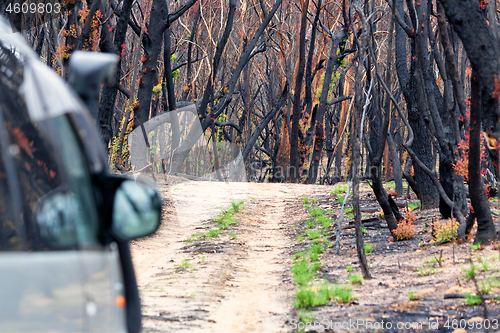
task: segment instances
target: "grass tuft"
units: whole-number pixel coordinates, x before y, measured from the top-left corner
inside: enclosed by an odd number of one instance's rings
[[[480,296],[478,295],[472,295],[469,293],[468,293],[464,295],[466,299],[464,303],[466,305],[470,305],[468,306],[474,305],[478,305],[482,304],[482,301]]]
[[[307,286],[307,287],[304,286],[300,288],[296,296],[294,303],[295,307],[299,309],[302,308],[307,308],[313,306],[317,306],[326,304],[330,300],[334,300],[339,303],[348,303],[354,298],[351,289],[343,286],[337,285],[333,285],[325,284],[318,287]]]
[[[369,254],[370,256],[373,250],[373,245],[370,243],[364,243],[364,247],[365,255],[369,256]]]
[[[233,200],[231,203],[233,211],[236,213],[240,212],[244,207],[244,201],[242,200]]]
[[[361,284],[363,283],[363,279],[360,275],[354,274],[348,274],[347,278],[351,284]]]
[[[309,214],[314,217],[316,217],[323,216],[324,212],[322,209],[316,206],[312,206],[314,207],[309,208]]]
[[[330,193],[332,195],[345,194],[347,192],[348,186],[346,185],[338,184],[337,186],[336,184]]]
[[[433,225],[434,231],[434,236],[436,241],[442,244],[449,242],[455,239],[457,235],[457,232],[459,224],[453,217],[445,221],[435,221]]]

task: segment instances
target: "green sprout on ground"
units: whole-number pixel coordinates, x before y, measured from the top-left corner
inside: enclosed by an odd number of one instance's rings
[[[472,280],[475,278],[476,274],[476,266],[472,262],[470,266],[469,268],[462,268],[463,273],[464,271],[464,276],[466,280]]]
[[[337,186],[336,184],[330,193],[332,195],[337,195],[343,193],[344,195],[347,191],[348,187],[349,186],[345,185],[338,184]]]
[[[409,202],[408,205],[408,209],[412,211],[417,209],[420,208],[420,202],[417,203],[413,202]]]
[[[319,260],[319,256],[324,250],[324,249],[323,245],[319,244],[315,244],[317,245],[313,245],[308,249],[308,253],[311,261],[317,261]]]
[[[415,296],[413,291],[409,291],[408,294],[409,300],[415,300]]]
[[[482,304],[482,301],[480,296],[478,295],[472,295],[469,293],[465,294],[464,295],[467,300],[463,303],[466,305],[470,305],[468,306],[474,305],[478,305]]]
[[[184,259],[178,267],[181,268],[188,268],[192,265],[190,265],[190,260],[188,259]]]
[[[481,283],[481,288],[480,288],[482,293],[486,295],[490,293],[491,289],[491,286],[489,284]]]
[[[317,281],[317,273],[321,268],[320,254],[324,252],[326,246],[330,247],[334,245],[326,239],[323,233],[323,229],[330,228],[333,224],[331,218],[324,215],[330,215],[335,212],[332,210],[326,211],[312,204],[317,203],[317,199],[307,200],[303,198],[305,204],[310,202],[311,204],[308,208],[308,212],[310,216],[304,223],[306,226],[301,235],[297,236],[297,240],[302,242],[305,237],[312,241],[305,250],[294,253],[292,257],[294,263],[291,269],[294,279],[298,286],[295,297],[294,304],[297,310],[299,322],[313,322],[314,318],[310,312],[306,312],[301,309],[327,304],[330,300],[340,303],[347,303],[354,299],[351,289],[344,286],[336,285],[323,280]]]
[[[353,266],[350,264],[346,266],[346,271],[348,272],[352,272],[353,270]]]
[[[348,274],[347,278],[351,284],[361,284],[363,283],[363,279],[360,275],[354,274]]]
[[[369,254],[370,256],[373,250],[373,245],[370,243],[365,243],[364,245],[364,249],[365,255],[369,256]]]
[[[306,225],[308,228],[312,228],[316,226],[316,220],[314,219],[307,219],[306,221]]]
[[[213,229],[208,232],[208,237],[212,238],[216,237],[220,235],[221,231],[220,229]]]
[[[292,272],[294,275],[294,279],[296,283],[300,286],[305,285],[312,279],[316,277],[316,271],[321,267],[319,262],[314,263],[310,263],[305,259],[296,262],[292,268]]]
[[[330,285],[326,283],[322,285],[314,287],[310,286],[306,287],[305,286],[301,287],[296,295],[294,303],[295,307],[299,309],[302,308],[307,308],[313,306],[317,306],[326,304],[331,299],[336,301],[339,303],[348,303],[354,298],[351,289],[344,286],[336,285]]]
[[[314,317],[312,313],[312,312],[300,309],[298,312],[298,321],[299,323],[303,323],[304,327],[308,324],[306,323],[310,323],[314,322]],[[298,331],[300,332],[304,332],[304,330],[302,329]]]
[[[320,230],[306,230],[305,233],[309,238],[311,240],[313,240],[318,238],[322,236],[322,231]]]
[[[391,182],[386,182],[385,186],[386,185],[388,187],[395,189],[395,182],[393,181],[389,181]]]
[[[314,206],[309,209],[309,214],[314,217],[318,217],[323,215],[324,213],[324,211],[320,208],[316,206]]]
[[[489,267],[489,263],[487,258],[482,259],[482,258],[478,256],[476,257],[479,263],[481,263],[483,271],[486,272],[488,271]]]
[[[241,211],[244,207],[244,205],[243,207],[244,201],[242,200],[235,200],[231,202],[232,208],[235,213],[237,213]]]
[[[487,295],[488,294],[491,292],[491,288],[498,288],[500,285],[500,280],[493,278],[492,279],[488,278],[487,280],[486,278],[486,283],[482,282],[481,285],[481,291],[485,294]]]
[[[482,250],[480,249],[484,248],[479,241],[473,244],[469,244],[469,245],[471,249],[471,250],[475,251]]]
[[[421,267],[417,267],[418,273],[419,271],[420,276],[426,276],[437,273],[437,271],[434,267],[430,266],[425,266]]]
[[[222,231],[228,229],[232,225],[238,223],[234,216],[244,208],[243,203],[244,205],[244,200],[235,200],[231,202],[231,208],[227,209],[221,209],[221,213],[216,217],[211,220],[216,223],[218,229],[213,229],[209,230],[205,233],[196,233],[191,236],[186,242],[192,242],[199,239],[207,237],[212,238],[218,237]],[[234,234],[230,234],[230,237],[234,239],[235,238]],[[207,227],[208,230],[211,227]]]
[[[321,225],[323,229],[324,228],[327,228],[331,226],[332,224],[332,223],[331,219],[327,216],[318,216],[315,221],[316,221],[316,223]]]

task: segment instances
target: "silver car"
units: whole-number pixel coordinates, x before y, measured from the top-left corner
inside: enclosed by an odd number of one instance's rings
[[[128,244],[129,240],[147,235],[155,231],[159,225],[161,203],[157,192],[128,179],[110,175],[107,166],[107,159],[92,118],[80,100],[54,72],[39,61],[37,56],[18,34],[11,32],[8,26],[0,22],[0,332],[139,332],[141,325],[140,302]]]

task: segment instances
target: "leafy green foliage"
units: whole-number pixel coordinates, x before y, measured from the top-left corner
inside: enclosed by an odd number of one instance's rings
[[[434,236],[437,242],[441,243],[441,244],[449,242],[455,239],[457,235],[457,232],[459,224],[454,218],[450,218],[449,220],[443,221],[438,220],[433,223],[434,231]]]
[[[417,203],[413,202],[409,202],[408,205],[408,209],[410,210],[414,210],[420,208],[420,202]]]

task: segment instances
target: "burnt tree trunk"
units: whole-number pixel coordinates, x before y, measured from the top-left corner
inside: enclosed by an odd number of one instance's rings
[[[113,136],[112,125],[113,112],[122,73],[122,64],[121,57],[116,70],[115,79],[112,85],[105,85],[101,93],[98,117],[98,123],[101,133],[102,141],[107,149]],[[124,0],[120,13],[119,19],[115,29],[114,42],[114,48],[113,52],[119,56],[122,51],[121,45],[124,44],[128,25],[128,21],[130,16],[133,2],[132,0]]]
[[[292,129],[290,139],[290,171],[289,178],[292,183],[298,182],[300,174],[299,171],[300,166],[299,159],[299,123],[301,107],[301,93],[304,75],[305,63],[305,35],[307,24],[307,16],[309,0],[303,0],[301,15],[301,24],[299,36],[299,60],[297,68],[292,113]]]
[[[357,57],[357,65],[355,77],[355,92],[354,111],[352,121],[353,126],[352,143],[352,160],[351,171],[353,186],[353,209],[355,220],[356,247],[358,258],[363,275],[367,279],[372,279],[371,275],[369,271],[364,248],[363,234],[362,230],[359,197],[360,167],[359,167],[361,144],[361,138],[363,129],[361,122],[363,111],[363,99],[364,95],[362,85],[363,59],[367,48],[366,45],[368,41],[368,25],[358,1],[355,5],[358,13],[362,19],[362,32],[359,38],[358,43],[359,47]],[[372,93],[369,89],[368,94]]]
[[[313,152],[307,178],[306,183],[311,184],[315,183],[317,177],[319,165],[323,149],[323,143],[325,138],[324,125],[324,116],[328,106],[328,98],[332,75],[334,71],[338,66],[337,62],[340,57],[336,55],[339,47],[345,41],[347,30],[343,29],[340,33],[332,37],[330,51],[324,78],[322,90],[315,122],[315,132]]]
[[[407,35],[401,24],[396,24],[396,69],[399,81],[407,106],[409,123],[413,130],[415,137],[412,147],[417,157],[430,169],[434,169],[434,162],[432,154],[432,148],[430,140],[431,135],[425,123],[422,112],[417,105],[417,88],[415,74],[416,76],[416,65],[415,61],[416,55],[414,36],[412,36],[410,69],[408,72],[406,40]],[[418,191],[418,197],[421,202],[421,209],[425,210],[438,207],[439,201],[439,194],[437,189],[428,175],[414,163],[414,178]],[[403,12],[403,0],[396,0],[396,13],[401,15]]]
[[[151,99],[153,92],[153,88],[157,83],[157,64],[160,53],[163,40],[163,35],[166,28],[164,21],[168,18],[168,13],[166,3],[160,0],[153,0],[152,5],[149,23],[147,26],[147,34],[145,33],[143,37],[142,43],[144,50],[144,55],[142,59],[142,69],[138,79],[138,97],[139,107],[134,116],[143,124],[149,120],[150,112]]]
[[[478,227],[476,235],[476,241],[483,243],[488,243],[496,238],[496,234],[492,219],[487,197],[483,185],[481,171],[481,146],[482,140],[481,136],[482,114],[481,86],[477,71],[473,69],[471,81],[471,105],[469,154],[469,191],[472,207],[477,221]]]
[[[439,0],[442,4],[448,20],[462,41],[473,70],[471,86],[471,126],[469,158],[469,191],[474,212],[478,222],[478,231],[476,235],[476,240],[486,243],[496,238],[496,234],[481,178],[480,150],[481,146],[481,129],[492,130],[498,131],[498,117],[496,110],[498,95],[495,91],[498,85],[499,61],[498,57],[499,53],[498,42],[486,20],[478,2],[461,0],[457,1]]]

